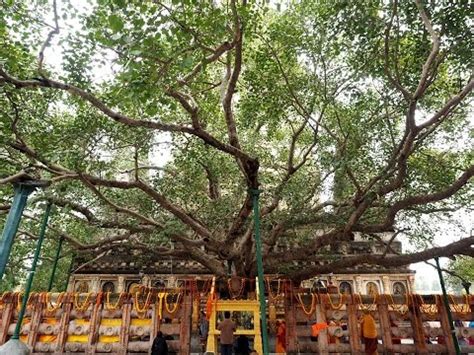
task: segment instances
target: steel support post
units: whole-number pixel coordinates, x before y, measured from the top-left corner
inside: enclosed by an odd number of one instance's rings
[[[266,311],[265,290],[264,285],[264,275],[262,253],[262,249],[260,233],[260,224],[259,201],[259,196],[261,191],[257,189],[252,189],[251,192],[253,199],[254,221],[254,229],[256,249],[257,268],[259,293],[260,309],[262,325],[261,328],[262,332],[263,350],[264,355],[268,355],[269,353],[268,332],[267,328]]]
[[[16,235],[22,214],[25,207],[29,195],[35,190],[35,186],[19,183],[14,185],[14,198],[2,233],[2,237],[0,241],[0,280],[2,280],[12,247],[15,235]]]
[[[66,293],[69,282],[71,274],[73,270],[74,264],[75,255],[74,253],[71,257],[71,260],[67,275],[66,280],[64,287],[64,290]]]
[[[14,333],[10,339],[19,339],[21,327],[23,320],[29,297],[32,284],[36,270],[37,264],[39,257],[46,230],[51,209],[51,205],[52,204],[48,203],[45,211],[35,252],[30,272],[29,273],[26,285],[21,307],[18,318]]]
[[[61,237],[57,248],[55,257],[51,274],[47,291],[50,292],[52,289],[57,268],[63,243],[65,238]]]
[[[441,268],[439,263],[439,259],[437,256],[435,259],[441,287],[443,295],[444,306],[445,306],[449,321],[451,330],[451,334],[454,344],[456,352],[457,355],[461,354],[459,345],[457,337],[455,333],[455,330],[452,316],[450,308],[447,294],[443,277]]]

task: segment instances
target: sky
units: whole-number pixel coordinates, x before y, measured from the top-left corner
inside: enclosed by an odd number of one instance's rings
[[[459,211],[454,214],[453,219],[457,221],[459,225],[455,225],[449,222],[438,222],[439,234],[435,235],[434,245],[438,246],[442,246],[466,236],[473,234],[474,218],[474,212],[470,211]],[[60,71],[62,58],[62,49],[58,42],[58,36],[51,41],[51,46],[46,49],[45,54],[45,65],[51,66]],[[438,276],[436,270],[432,267],[424,263],[412,264],[410,268],[416,271],[416,281],[422,279],[430,284],[438,280]],[[160,144],[155,146],[154,150],[150,158],[150,162],[158,166],[163,166],[168,162],[171,157],[169,149],[165,144]],[[113,75],[117,68],[112,65],[107,67],[103,67],[97,70],[96,74],[99,80],[105,80]],[[67,24],[60,22],[61,32],[61,36],[68,31],[74,31],[79,25],[78,19],[67,19]],[[87,12],[89,8],[88,2],[72,2],[79,12]],[[404,251],[415,251],[416,249],[408,243],[406,238],[401,237],[400,239],[403,243]],[[157,142],[162,142],[169,141],[169,134],[159,134],[156,138]],[[58,1],[58,12],[61,13],[62,1]],[[322,197],[323,200],[330,197],[330,193],[326,192]],[[441,261],[442,265],[446,265],[448,260],[444,257]],[[110,61],[114,59],[114,54],[110,51]],[[457,142],[461,150],[463,146],[462,142]],[[45,29],[44,38],[49,30]],[[419,116],[424,116],[421,112]],[[325,190],[328,191],[328,186]]]

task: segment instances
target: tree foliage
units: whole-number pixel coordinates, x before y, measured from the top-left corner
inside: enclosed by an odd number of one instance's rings
[[[82,6],[72,1],[49,2],[44,0],[31,5],[28,1],[2,1],[0,15],[0,165],[2,206],[7,212],[12,193],[9,183],[25,176],[49,181],[49,187],[33,195],[22,227],[23,235],[34,234],[40,210],[37,204],[47,200],[58,206],[49,225],[54,238],[46,249],[52,254],[59,237],[67,238],[66,257],[73,250],[96,257],[124,244],[159,257],[172,256],[198,261],[216,275],[225,275],[230,261],[239,275],[255,274],[251,192],[259,188],[266,273],[282,273],[297,279],[328,271],[341,271],[363,263],[397,266],[438,256],[458,254],[473,255],[474,237],[463,238],[442,248],[430,248],[408,255],[365,255],[341,258],[329,254],[330,245],[351,241],[355,232],[376,237],[400,229],[412,240],[431,240],[422,216],[429,215],[431,221],[470,206],[474,193],[469,183],[473,173],[471,93],[473,85],[471,59],[473,45],[467,0],[462,4],[409,1],[326,2],[303,0],[278,9],[260,2],[234,1],[140,1],[98,0]],[[16,242],[14,259],[32,248],[28,238]],[[295,270],[294,262],[316,262]],[[281,249],[286,245],[293,247],[291,253]]]
[[[464,287],[463,283],[470,283],[472,286],[474,283],[474,258],[470,257],[458,257],[449,263],[448,270],[452,273],[447,275],[447,281],[450,286],[454,289],[460,291],[464,291]]]

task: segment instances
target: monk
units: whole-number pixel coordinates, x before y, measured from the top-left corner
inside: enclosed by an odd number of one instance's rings
[[[377,336],[376,324],[374,318],[370,314],[369,310],[364,310],[364,314],[361,321],[361,330],[362,340],[365,345],[365,353],[368,355],[377,355],[377,347],[378,343]]]
[[[278,354],[285,354],[286,352],[286,325],[284,320],[277,320],[277,333],[276,338],[277,336],[276,348],[275,352]]]

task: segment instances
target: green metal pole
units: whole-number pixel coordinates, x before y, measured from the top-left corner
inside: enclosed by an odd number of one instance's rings
[[[268,355],[269,353],[268,334],[267,330],[266,309],[265,292],[264,285],[264,274],[263,267],[262,250],[260,232],[260,225],[259,202],[259,196],[261,191],[257,189],[252,189],[251,192],[253,199],[254,221],[255,235],[256,253],[257,265],[258,281],[259,293],[260,309],[262,324],[263,355]]]
[[[436,263],[442,291],[443,293],[443,297],[444,305],[446,309],[449,321],[450,322],[451,334],[454,344],[456,352],[457,355],[461,354],[459,345],[458,340],[455,333],[455,329],[454,327],[453,320],[450,308],[447,294],[444,281],[442,274],[441,268],[439,263],[439,259],[437,256],[435,259]]]
[[[14,184],[14,189],[15,195],[5,224],[0,242],[0,280],[2,280],[9,257],[12,247],[15,235],[16,235],[22,214],[27,202],[28,197],[35,189],[35,187],[27,184],[20,184]]]
[[[57,267],[60,255],[62,248],[62,246],[64,239],[62,236],[59,241],[53,265],[53,267],[49,282],[48,288],[48,292],[50,292],[52,288],[54,280]]]
[[[67,289],[74,264],[75,255],[73,254],[71,258],[71,261],[67,276],[66,281],[64,288],[64,291],[67,291]]]
[[[51,209],[51,204],[48,202],[45,212],[43,220],[41,227],[39,236],[30,272],[27,281],[22,303],[14,333],[11,339],[19,339],[20,332],[30,292],[32,284],[36,270],[36,268],[44,238]]]

